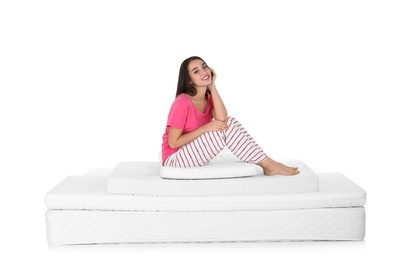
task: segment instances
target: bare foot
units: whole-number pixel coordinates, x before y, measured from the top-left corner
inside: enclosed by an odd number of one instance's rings
[[[284,165],[290,169],[294,170],[298,170],[298,167],[291,167]]]
[[[299,174],[299,171],[297,167],[290,167],[283,164],[275,161],[268,157],[268,158],[258,165],[263,168],[264,172],[265,175],[270,176],[277,175],[290,176],[294,175]]]

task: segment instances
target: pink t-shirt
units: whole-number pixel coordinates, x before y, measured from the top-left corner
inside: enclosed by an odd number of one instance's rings
[[[174,149],[170,148],[168,140],[169,133],[170,127],[178,128],[183,130],[183,134],[193,131],[208,123],[212,120],[212,112],[213,104],[212,100],[211,95],[208,95],[208,101],[206,109],[204,113],[198,110],[194,104],[189,96],[185,94],[180,94],[174,101],[172,105],[169,113],[166,127],[165,132],[163,136],[162,151],[162,162],[164,163],[167,158],[178,150],[179,148]]]

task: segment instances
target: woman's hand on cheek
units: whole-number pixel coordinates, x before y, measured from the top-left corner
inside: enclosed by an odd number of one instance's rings
[[[211,68],[209,68],[211,72],[211,85],[214,85],[215,83],[215,82],[217,75],[213,69]]]

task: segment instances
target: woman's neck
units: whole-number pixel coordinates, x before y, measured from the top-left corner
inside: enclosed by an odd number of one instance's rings
[[[197,87],[196,90],[197,92],[195,96],[191,97],[193,100],[198,101],[204,100],[206,97],[206,87]]]

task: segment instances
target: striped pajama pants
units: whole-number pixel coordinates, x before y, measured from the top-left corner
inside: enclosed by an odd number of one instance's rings
[[[220,152],[225,146],[238,158],[244,162],[258,164],[265,160],[267,157],[265,153],[236,119],[228,116],[227,123],[229,127],[226,131],[217,131],[207,132],[197,138],[191,142],[183,146],[175,153],[168,157],[164,163],[164,166],[180,167],[184,168],[193,167],[204,166]]]

